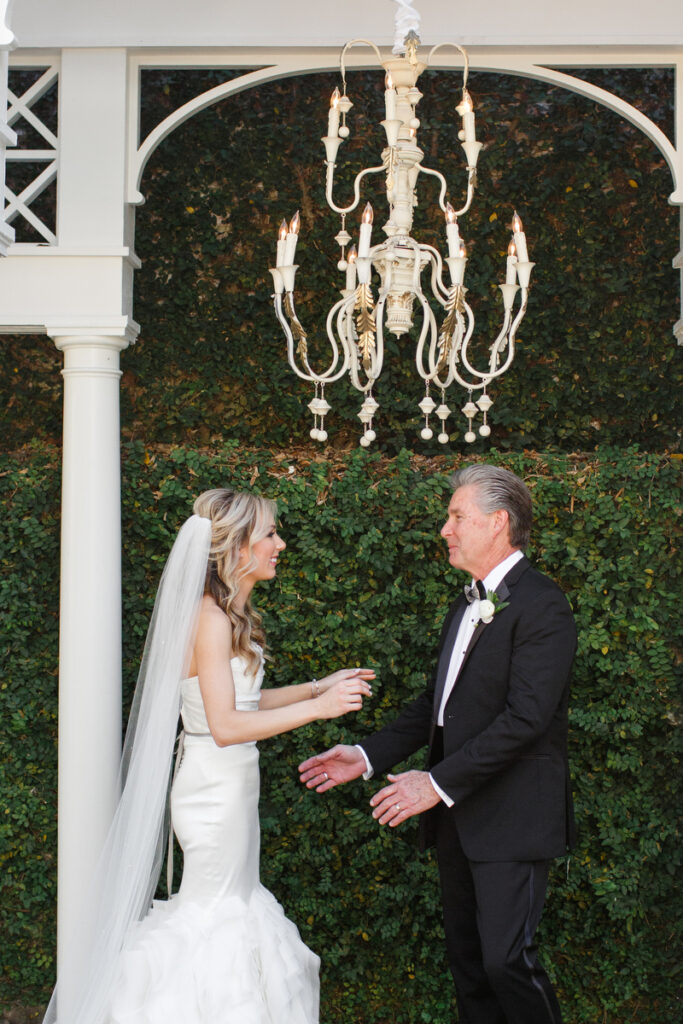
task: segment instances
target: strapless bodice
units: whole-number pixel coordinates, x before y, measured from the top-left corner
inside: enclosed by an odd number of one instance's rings
[[[255,676],[249,673],[246,658],[239,656],[231,659],[231,667],[235,689],[235,702],[237,710],[246,711],[258,710],[260,695],[264,672],[262,659]],[[181,714],[184,728],[187,734],[207,734],[209,730],[197,675],[186,679],[181,682]]]

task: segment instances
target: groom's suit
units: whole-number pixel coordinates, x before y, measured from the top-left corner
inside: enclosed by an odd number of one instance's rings
[[[436,667],[424,692],[404,709],[396,721],[360,742],[376,775],[383,773],[426,744],[429,748],[428,765],[433,781],[454,803],[449,809],[443,801],[421,816],[421,844],[437,847],[450,961],[456,982],[461,1021],[488,1024],[511,1021],[560,1021],[558,1006],[533,951],[533,934],[541,913],[549,858],[564,855],[575,839],[567,754],[567,711],[570,671],[576,645],[575,625],[567,600],[554,582],[534,569],[524,556],[509,571],[497,589],[498,598],[509,605],[497,611],[490,623],[478,623],[445,708],[442,729],[436,723],[456,634],[467,604],[463,595],[453,603],[443,624]],[[536,873],[518,898],[512,894],[526,868]],[[513,978],[505,982],[501,958],[518,963],[504,968]],[[513,951],[517,931],[528,936]],[[529,886],[535,903],[532,912],[524,901],[530,900]],[[480,991],[490,985],[501,997]],[[542,1009],[530,1007],[535,997]],[[469,886],[469,898],[460,894]]]

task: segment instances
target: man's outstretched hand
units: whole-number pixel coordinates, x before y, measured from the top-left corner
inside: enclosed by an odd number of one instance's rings
[[[348,745],[337,745],[329,750],[308,759],[299,766],[300,780],[309,789],[313,788],[320,793],[360,777],[366,769],[366,763],[362,754],[356,747]]]
[[[437,804],[440,799],[430,780],[428,772],[413,770],[396,775],[388,774],[390,783],[373,796],[370,803],[373,808],[372,816],[383,825],[388,824],[393,828],[413,816],[420,814]]]

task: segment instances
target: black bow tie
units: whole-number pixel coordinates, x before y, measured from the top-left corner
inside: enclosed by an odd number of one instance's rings
[[[464,594],[469,605],[476,600],[486,600],[486,593],[482,580],[477,580],[473,585],[464,585]]]

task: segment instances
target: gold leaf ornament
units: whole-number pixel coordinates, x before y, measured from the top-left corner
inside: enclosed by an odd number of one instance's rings
[[[372,354],[375,349],[375,336],[376,332],[375,313],[375,308],[370,285],[362,284],[357,287],[356,295],[355,308],[358,312],[356,319],[356,327],[358,335],[358,348],[363,367],[368,372],[371,367]]]
[[[307,359],[307,336],[306,332],[295,313],[291,299],[289,294],[285,294],[285,298],[284,302],[286,314],[289,320],[293,336],[297,343],[296,350],[298,356],[304,361]]]
[[[438,346],[441,351],[437,367],[437,373],[441,372],[448,363],[452,347],[453,337],[458,325],[458,315],[464,311],[464,294],[461,286],[456,286],[450,290],[446,306],[447,314],[440,331],[438,342]]]

